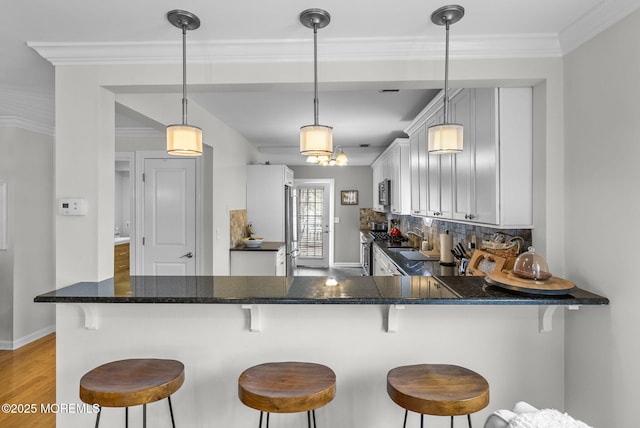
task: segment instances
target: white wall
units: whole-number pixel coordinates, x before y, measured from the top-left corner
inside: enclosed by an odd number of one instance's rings
[[[53,137],[18,128],[0,126],[0,182],[8,182],[8,250],[0,250],[0,349],[12,349],[21,346],[54,330],[54,308],[32,302],[35,296],[51,289],[55,282],[54,257],[54,238],[53,215],[54,209],[53,188]]]
[[[640,225],[638,214],[640,210],[640,57],[640,12],[636,12],[565,57],[566,130],[566,243],[567,275],[582,286],[608,296],[612,303],[606,308],[587,308],[567,317],[566,352],[566,397],[567,409],[595,427],[638,427],[637,402],[638,394],[637,383],[640,378],[640,342],[639,337],[640,313],[635,306],[640,299],[640,287],[636,278],[635,267]]]
[[[12,348],[13,332],[13,314],[14,270],[14,254],[12,233],[7,234],[7,250],[0,250],[0,349]],[[15,136],[16,130],[12,127],[0,127],[0,150],[3,154],[0,158],[0,182],[7,183],[8,199],[8,210],[7,225],[8,232],[12,230],[12,224],[15,214],[12,209],[13,205],[11,201],[12,196],[15,192],[14,164]]]
[[[378,305],[260,305],[261,333],[251,332],[246,310],[235,304],[95,304],[96,331],[83,329],[84,318],[77,304],[58,304],[57,309],[57,403],[76,403],[78,398],[78,382],[83,373],[107,361],[125,358],[153,357],[178,359],[185,364],[185,383],[172,399],[177,426],[195,428],[252,428],[258,421],[258,412],[243,405],[237,397],[237,379],[243,370],[253,365],[271,361],[312,361],[327,365],[335,371],[337,379],[336,396],[332,402],[317,411],[318,425],[324,428],[385,428],[402,426],[404,411],[389,399],[386,389],[386,373],[398,365],[425,363],[457,364],[476,371],[486,378],[490,386],[490,403],[484,410],[472,416],[474,427],[481,427],[490,411],[513,406],[515,399],[525,399],[544,407],[557,406],[564,398],[564,324],[561,317],[555,317],[552,332],[538,333],[538,310],[536,306],[408,305],[400,311],[397,333],[384,332],[386,307]],[[57,416],[57,427],[76,428],[91,426],[96,416],[91,414],[73,414],[61,412]],[[148,406],[149,427],[167,428],[171,425],[165,400]],[[306,427],[304,414],[272,415],[272,426],[282,428]],[[105,409],[101,417],[101,425],[119,427],[123,417],[123,409]],[[449,417],[425,417],[425,427],[449,428]],[[130,410],[132,426],[141,426],[139,406]],[[410,414],[408,427],[419,427],[419,416]],[[456,427],[467,426],[463,417],[457,417]]]
[[[327,178],[335,180],[334,215],[340,219],[340,223],[334,225],[334,264],[359,264],[360,245],[359,240],[359,208],[372,208],[372,168],[367,166],[326,167],[314,166],[292,166],[295,179],[310,179]],[[359,197],[359,205],[341,205],[340,190],[357,190]]]
[[[201,265],[205,268],[200,274],[229,275],[230,225],[229,211],[246,208],[246,165],[261,160],[256,149],[241,135],[215,117],[202,110],[196,103],[192,102],[189,105],[189,123],[203,128],[204,140],[207,147],[202,158],[204,175],[203,200],[204,214],[202,236],[205,243],[201,256],[208,260]],[[162,123],[173,123],[176,119],[175,111],[171,107],[180,106],[181,100],[173,95],[141,94],[121,94],[117,96],[118,102]],[[161,147],[164,147],[164,136],[161,136]],[[119,147],[125,145],[120,143]]]

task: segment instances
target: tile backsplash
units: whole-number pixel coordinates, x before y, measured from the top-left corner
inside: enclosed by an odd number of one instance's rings
[[[369,223],[374,222],[385,222],[387,219],[387,215],[384,213],[374,211],[373,208],[360,208],[359,213],[359,222],[360,220],[359,228],[362,230],[367,230],[371,228]]]
[[[235,247],[240,245],[243,243],[243,239],[246,235],[247,217],[247,212],[246,208],[241,210],[230,210],[230,246]]]
[[[415,230],[418,228],[424,231],[424,235],[429,240],[431,248],[439,248],[439,235],[448,231],[453,237],[454,245],[461,242],[465,248],[469,248],[469,243],[476,242],[476,248],[481,248],[482,239],[490,240],[496,234],[501,234],[507,238],[518,236],[524,240],[524,244],[520,250],[520,253],[526,251],[528,247],[532,245],[532,236],[531,229],[498,229],[485,226],[467,224],[451,222],[440,220],[433,220],[430,226],[426,225],[422,217],[404,216],[394,216],[399,222],[399,229],[405,234],[410,230]]]
[[[418,228],[423,231],[423,235],[429,242],[429,249],[439,249],[439,235],[448,231],[453,237],[454,246],[459,242],[463,244],[465,248],[469,248],[469,244],[475,240],[476,244],[476,248],[481,248],[482,240],[489,239],[496,234],[504,234],[507,238],[517,236],[523,238],[524,244],[520,250],[520,253],[526,251],[528,247],[532,245],[532,233],[531,229],[498,229],[485,226],[464,224],[440,220],[433,220],[429,226],[425,218],[405,215],[402,216],[378,212],[375,211],[371,208],[360,208],[360,229],[366,230],[369,229],[369,222],[382,222],[391,219],[397,220],[399,228],[405,237],[409,231],[417,232]]]

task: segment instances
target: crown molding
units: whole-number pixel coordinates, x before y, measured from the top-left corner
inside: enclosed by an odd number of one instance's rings
[[[116,127],[115,132],[115,136],[118,138],[155,138],[162,137],[165,135],[156,129],[148,127]]]
[[[55,104],[53,94],[45,93],[37,93],[24,88],[16,88],[0,85],[0,126],[7,127],[16,127],[31,131],[53,136],[55,132],[54,118]]]
[[[587,13],[565,29],[561,31],[558,38],[561,46],[563,55],[570,52],[608,28],[614,25],[622,19],[640,8],[640,2],[637,0],[616,0],[615,2],[607,1],[601,1]]]
[[[26,118],[15,116],[0,116],[0,127],[13,127],[54,137],[55,135],[55,128],[51,126],[45,125],[40,122],[34,121]]]
[[[54,65],[99,65],[181,63],[182,58],[179,44],[174,42],[75,43],[28,42],[29,46]],[[308,39],[272,39],[268,40],[240,40],[193,42],[189,43],[189,63],[236,63],[308,61],[312,59]],[[401,38],[370,38],[328,39],[319,43],[323,61],[406,60],[442,59],[444,48],[444,40],[433,41],[407,37]],[[461,59],[557,57],[562,55],[556,34],[533,34],[529,35],[509,35],[482,37],[456,37],[450,44],[451,58]]]

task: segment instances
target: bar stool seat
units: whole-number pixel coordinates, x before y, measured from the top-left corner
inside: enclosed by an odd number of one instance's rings
[[[269,413],[284,413],[307,412],[309,428],[311,425],[311,415],[315,427],[315,409],[324,406],[335,398],[336,384],[336,377],[334,372],[326,366],[314,363],[302,362],[272,362],[254,366],[246,370],[239,376],[238,385],[238,398],[247,406],[260,411],[260,428],[262,424],[263,412],[267,413],[267,428],[269,424]]]
[[[161,359],[127,359],[107,363],[93,369],[86,373],[80,380],[80,399],[87,404],[98,404],[101,408],[97,415],[95,427],[98,427],[102,407],[126,407],[125,421],[128,426],[128,407],[139,405],[143,404],[143,425],[146,426],[146,404],[166,398],[168,399],[172,422],[175,428],[170,396],[181,387],[184,381],[184,366],[180,361]]]
[[[399,367],[389,370],[387,377],[387,391],[391,399],[397,404],[405,409],[405,415],[404,426],[406,426],[407,411],[412,411],[421,414],[421,427],[423,423],[422,415],[451,416],[451,426],[453,426],[453,416],[467,415],[469,427],[471,427],[470,414],[485,408],[489,402],[489,385],[485,378],[475,372],[460,366],[436,364],[419,364]]]

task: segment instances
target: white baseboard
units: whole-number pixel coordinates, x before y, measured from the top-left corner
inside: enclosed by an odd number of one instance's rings
[[[25,345],[41,338],[55,331],[55,325],[51,325],[25,336],[13,341],[0,341],[0,350],[15,350]]]
[[[358,262],[337,262],[332,265],[332,267],[339,268],[343,267],[346,268],[357,268],[361,267],[360,263]]]

